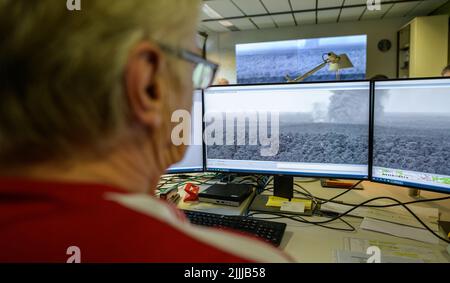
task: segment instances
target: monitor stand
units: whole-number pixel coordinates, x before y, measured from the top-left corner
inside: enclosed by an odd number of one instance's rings
[[[266,204],[270,196],[271,195],[256,195],[249,208],[249,212],[259,212],[263,214],[266,213],[278,213],[296,215],[312,216],[314,209],[315,211],[314,202],[312,205],[311,210],[306,210],[302,213],[298,212],[290,212],[280,211],[280,207],[270,207],[266,206]],[[279,197],[285,198],[291,200],[294,196],[294,178],[291,176],[280,176],[276,175],[278,176],[274,176],[274,191],[273,195]]]
[[[293,190],[294,184],[294,178],[290,176],[274,176],[274,196],[285,198],[289,199],[290,201],[294,196],[294,188]]]

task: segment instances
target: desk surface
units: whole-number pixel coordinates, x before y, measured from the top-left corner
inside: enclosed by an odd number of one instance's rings
[[[285,236],[280,247],[298,262],[334,262],[333,250],[344,250],[344,238],[360,238],[398,243],[422,247],[435,251],[440,256],[438,262],[450,262],[450,257],[447,252],[447,244],[441,241],[439,245],[434,245],[412,240],[400,238],[380,233],[359,229],[362,219],[353,217],[344,218],[358,230],[354,232],[345,232],[332,230],[309,224],[304,224],[287,220],[276,220],[288,223]],[[360,203],[371,198],[382,196],[389,196],[404,202],[417,200],[417,198],[410,197],[406,188],[374,183],[367,181],[363,183],[364,190],[354,190],[337,199],[349,203]],[[323,188],[318,181],[311,183],[300,183],[316,197],[327,198],[331,198],[344,190],[336,189]],[[433,203],[424,203],[416,204],[425,207],[431,207],[438,208],[441,214],[440,219],[450,221],[450,200]],[[420,198],[424,198],[428,199],[442,197],[447,195],[430,192],[422,191]],[[342,224],[337,221],[331,226],[336,227],[342,227]],[[318,220],[318,217],[314,217],[309,220]]]
[[[437,245],[430,244],[380,233],[364,230],[359,228],[363,219],[354,217],[345,217],[345,220],[355,227],[357,231],[349,232],[332,230],[324,228],[311,224],[306,224],[297,222],[287,219],[278,219],[275,221],[287,223],[286,233],[281,243],[280,248],[282,249],[298,262],[335,262],[335,251],[345,249],[344,243],[346,238],[354,238],[380,241],[423,248],[435,254],[437,262],[450,262],[450,256],[447,251],[447,244],[442,241]],[[362,183],[364,190],[356,190],[348,192],[336,200],[357,204],[372,198],[383,196],[392,197],[400,201],[405,202],[421,199],[429,199],[449,196],[432,192],[422,191],[419,198],[409,197],[407,188],[381,184],[366,181]],[[343,189],[323,188],[319,181],[313,182],[302,182],[297,177],[296,181],[309,191],[313,195],[320,198],[329,199],[344,191]],[[440,219],[446,221],[450,221],[450,200],[436,202],[422,203],[415,205],[426,207],[438,208],[440,212]],[[327,224],[327,226],[338,227],[343,227],[343,223],[339,221]],[[324,220],[327,218],[313,217],[306,217],[306,219],[313,221]],[[209,207],[208,212],[212,212],[211,204],[205,204]],[[222,210],[226,208],[222,208],[218,213],[226,214]]]

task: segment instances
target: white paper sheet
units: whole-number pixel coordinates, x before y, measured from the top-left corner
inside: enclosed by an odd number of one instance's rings
[[[352,238],[348,238],[344,238],[344,246],[346,250],[353,252],[365,252],[371,246],[375,246],[379,248],[382,252],[382,254],[392,256],[398,257],[402,257],[419,260],[424,260],[422,261],[432,263],[443,262],[448,262],[448,259],[442,257],[442,247],[423,243],[416,245],[401,244],[394,241],[385,241],[374,239]]]
[[[384,233],[396,236],[398,237],[411,239],[420,241],[434,244],[438,244],[439,242],[438,238],[433,235],[427,230],[388,222],[369,218],[365,218],[361,224],[360,228],[367,230]]]
[[[360,207],[350,213],[349,215],[361,217],[366,217],[414,227],[423,229],[423,225],[418,222],[405,208],[401,207],[373,208]],[[434,231],[439,231],[438,218],[439,220],[439,210],[436,208],[428,208],[412,205],[407,207],[409,207],[426,225]],[[321,210],[339,213],[343,213],[351,209],[353,207],[335,203],[327,203],[321,206]],[[392,204],[386,202],[384,203],[376,203],[379,204]]]
[[[402,207],[393,207],[389,208],[371,208],[366,211],[364,216],[371,218],[390,222],[405,225],[423,229],[423,225],[416,220],[409,212]],[[415,206],[410,206],[409,208],[430,228],[434,231],[439,231],[438,221],[439,215],[439,210],[435,208],[426,208]]]
[[[336,259],[337,263],[367,263],[367,259],[370,257],[366,253],[346,251],[337,251],[336,254]],[[402,257],[390,256],[383,256],[382,254],[381,259],[381,263],[423,263],[424,261],[417,259],[406,258]]]

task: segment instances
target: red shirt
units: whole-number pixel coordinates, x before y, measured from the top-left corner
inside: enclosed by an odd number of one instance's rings
[[[46,182],[27,180],[0,179],[0,262],[66,262],[73,255],[78,255],[81,262],[286,262],[290,259],[279,250],[254,239],[228,232],[191,225],[178,210],[168,204],[148,195],[132,193],[110,186],[94,184]]]

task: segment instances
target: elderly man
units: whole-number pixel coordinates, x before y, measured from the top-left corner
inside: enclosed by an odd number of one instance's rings
[[[200,0],[151,0],[106,0],[84,1],[81,11],[68,11],[65,1],[55,0],[30,1],[29,0],[0,1],[0,258],[0,262],[63,262],[70,261],[93,262],[283,262],[289,260],[283,253],[256,240],[217,230],[194,227],[174,208],[152,197],[154,189],[168,166],[181,160],[186,148],[175,146],[171,140],[171,114],[177,109],[191,109],[193,88],[206,88],[213,80],[216,66],[196,55],[195,38]]]

